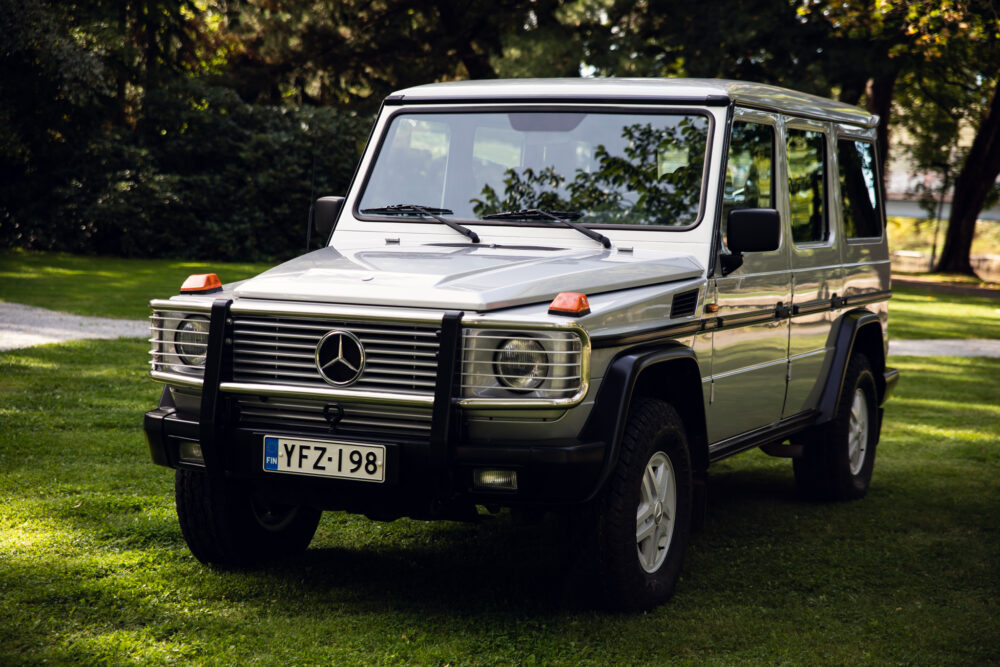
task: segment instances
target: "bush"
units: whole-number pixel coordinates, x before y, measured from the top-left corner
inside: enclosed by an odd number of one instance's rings
[[[74,252],[146,257],[162,256],[236,260],[282,259],[304,250],[308,208],[313,196],[345,193],[367,135],[370,119],[326,108],[287,108],[244,104],[232,90],[208,86],[194,81],[146,95],[143,122],[134,130],[109,130],[40,177],[50,183],[44,189],[35,177],[20,191],[5,192],[4,216],[0,221],[0,241],[5,245]]]

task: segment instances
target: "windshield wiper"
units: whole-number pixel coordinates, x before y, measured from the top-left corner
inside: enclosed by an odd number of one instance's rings
[[[474,243],[480,243],[479,236],[473,231],[448,219],[441,217],[441,215],[452,215],[453,211],[449,209],[423,206],[414,204],[396,204],[379,207],[362,209],[360,213],[369,214],[392,214],[413,212],[436,220],[444,224],[467,237]]]
[[[610,248],[612,244],[609,238],[580,224],[573,222],[574,219],[581,217],[583,213],[543,209],[521,209],[482,215],[481,219],[514,219],[527,220],[548,219],[563,223],[590,238],[601,243],[603,247]]]

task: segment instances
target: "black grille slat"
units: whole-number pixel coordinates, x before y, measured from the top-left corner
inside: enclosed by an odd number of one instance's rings
[[[341,403],[340,407],[343,411],[341,418],[336,424],[331,424],[326,412],[327,402],[293,399],[276,399],[260,397],[241,397],[238,401],[240,423],[241,427],[276,432],[302,432],[325,437],[363,437],[375,439],[405,439],[421,441],[429,440],[431,428],[431,409],[392,407],[378,405]]]
[[[694,316],[696,311],[699,295],[699,291],[696,289],[674,295],[672,302],[670,315],[671,319]]]

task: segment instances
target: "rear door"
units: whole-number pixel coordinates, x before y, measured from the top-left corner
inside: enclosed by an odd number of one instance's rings
[[[815,406],[822,386],[820,381],[830,360],[833,342],[830,334],[834,318],[830,302],[835,296],[843,294],[844,278],[841,256],[841,239],[832,204],[833,145],[828,124],[804,119],[788,119],[785,124],[784,148],[786,152],[788,220],[791,238],[792,312],[789,347],[788,392],[782,416],[792,416]]]

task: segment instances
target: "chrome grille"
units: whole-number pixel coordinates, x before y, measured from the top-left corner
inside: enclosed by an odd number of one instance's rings
[[[238,399],[240,426],[265,430],[284,430],[301,431],[332,436],[346,436],[378,438],[406,439],[429,441],[432,414],[430,408],[417,408],[359,403],[341,403],[342,417],[338,420],[330,418],[338,412],[329,408],[330,402],[266,397],[246,397]]]
[[[303,386],[328,387],[315,366],[316,345],[326,333],[335,330],[347,331],[358,337],[365,349],[365,366],[360,378],[348,388],[353,389],[433,396],[436,381],[440,328],[432,326],[286,317],[237,317],[233,321],[234,379],[239,382]]]

